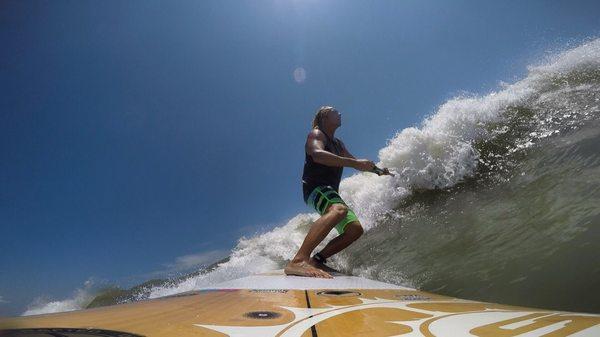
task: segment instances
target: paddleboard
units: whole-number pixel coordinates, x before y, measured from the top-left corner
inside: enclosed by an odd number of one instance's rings
[[[166,297],[106,307],[43,315],[0,319],[0,337],[192,337],[196,336],[265,337],[402,336],[434,336],[529,337],[540,336],[557,337],[561,336],[600,337],[600,315],[537,309],[465,300],[426,292],[359,277],[335,274],[333,279],[320,279],[285,275],[281,269],[221,283],[207,288]]]

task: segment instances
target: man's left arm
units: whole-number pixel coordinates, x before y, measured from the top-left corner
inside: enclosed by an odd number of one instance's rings
[[[394,174],[390,172],[388,168],[385,168],[381,169],[375,166],[374,170],[371,172],[375,173],[380,176],[382,175],[386,175],[395,176]],[[342,147],[342,152],[341,156],[344,157],[356,159],[347,149],[344,143],[340,140],[339,141]]]

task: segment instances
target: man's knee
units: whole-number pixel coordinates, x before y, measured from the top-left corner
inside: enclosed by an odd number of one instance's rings
[[[352,222],[347,224],[345,231],[346,232],[351,235],[354,239],[355,240],[359,238],[363,235],[364,231],[362,226],[359,221],[354,221]]]
[[[333,212],[336,216],[337,218],[341,219],[345,218],[348,212],[348,208],[346,205],[342,204],[334,204],[329,207],[328,212]]]
[[[357,228],[357,233],[358,237],[362,236],[364,234],[364,230],[362,226],[361,226],[359,222]]]

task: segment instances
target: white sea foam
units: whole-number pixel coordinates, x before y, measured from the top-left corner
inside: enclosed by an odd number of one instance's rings
[[[487,130],[486,125],[503,121],[505,109],[512,106],[522,106],[534,100],[541,100],[559,96],[560,90],[548,92],[544,89],[552,84],[553,79],[575,71],[597,70],[600,66],[600,38],[560,54],[540,65],[529,67],[529,73],[527,77],[513,84],[504,84],[501,89],[484,96],[462,96],[451,99],[440,106],[437,111],[423,122],[420,128],[413,127],[405,129],[396,134],[379,153],[379,165],[397,170],[400,174],[395,177],[378,177],[372,174],[364,173],[354,175],[342,181],[340,188],[341,196],[348,202],[363,221],[363,226],[368,229],[375,225],[378,218],[391,210],[396,203],[410,193],[411,188],[423,189],[446,188],[455,185],[467,177],[472,176],[477,169],[479,153],[474,147],[474,143],[491,136]],[[555,130],[542,129],[537,137],[542,138]],[[519,147],[529,146],[534,143],[529,139]]]
[[[160,297],[207,287],[213,284],[257,273],[280,268],[284,261],[291,259],[299,248],[312,222],[318,218],[317,214],[300,214],[289,220],[285,225],[276,228],[264,234],[249,238],[242,237],[231,254],[229,261],[222,263],[214,270],[204,274],[191,277],[175,285],[159,287],[154,288],[151,292],[150,298]],[[329,240],[335,235],[331,232]]]
[[[93,294],[92,290],[93,282],[91,279],[84,283],[84,287],[75,290],[71,298],[60,300],[51,300],[41,297],[36,299],[22,315],[22,316],[26,316],[62,312],[78,310],[86,307],[86,305],[90,303],[93,298]]]

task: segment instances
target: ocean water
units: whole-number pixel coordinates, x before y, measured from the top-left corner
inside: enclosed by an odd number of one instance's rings
[[[346,250],[331,259],[334,266],[353,274],[434,292],[468,299],[571,311],[600,312],[600,165],[600,38],[556,54],[531,66],[523,79],[511,84],[504,83],[494,92],[484,95],[464,95],[448,100],[418,126],[399,131],[379,153],[379,165],[395,169],[399,175],[379,177],[370,173],[358,173],[343,180],[339,192],[355,211],[366,230],[365,235]],[[240,238],[228,259],[209,269],[147,287],[117,301],[126,301],[170,295],[263,271],[282,268],[298,249],[311,223],[318,217],[315,212],[298,215],[268,232],[248,238]],[[26,314],[72,310],[84,306],[97,294],[77,292],[79,301],[68,300],[34,304]],[[325,241],[335,237],[334,230]]]

